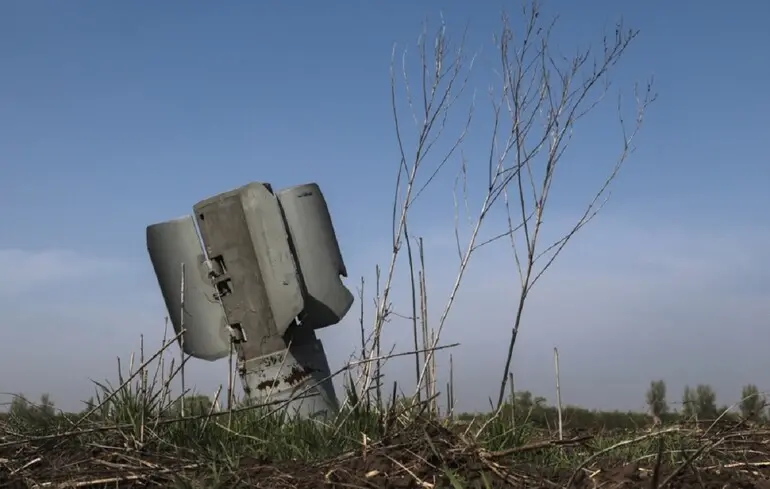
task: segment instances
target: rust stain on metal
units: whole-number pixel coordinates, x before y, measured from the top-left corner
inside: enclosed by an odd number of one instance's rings
[[[276,388],[280,384],[280,380],[274,379],[276,380],[270,380],[264,381],[259,383],[256,387],[259,390],[264,390],[270,388]]]
[[[272,356],[262,360],[265,362],[265,366],[268,367],[279,365],[283,362],[283,358],[281,358],[278,356]]]
[[[259,390],[263,390],[271,388],[277,388],[283,381],[292,386],[301,382],[311,376],[314,372],[318,372],[318,370],[308,367],[293,366],[289,374],[284,377],[285,378],[279,379],[267,380],[259,383],[256,387]]]
[[[313,373],[318,371],[308,366],[302,367],[294,366],[291,371],[289,375],[286,377],[286,381],[291,385],[297,384],[307,378]]]

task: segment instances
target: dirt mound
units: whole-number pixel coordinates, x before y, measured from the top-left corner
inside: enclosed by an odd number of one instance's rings
[[[242,464],[239,478],[250,483],[249,487],[269,487],[279,489],[302,489],[338,487],[394,488],[404,489],[413,488],[452,487],[452,479],[464,488],[509,487],[518,480],[504,468],[489,458],[483,456],[481,451],[448,430],[435,424],[425,424],[420,427],[403,432],[384,442],[362,447],[360,451],[311,465],[303,463],[267,464],[256,462]]]
[[[730,487],[770,489],[770,432],[758,431],[715,434],[709,439],[699,432],[685,433],[693,438],[688,448],[672,450],[658,443],[657,453],[638,453],[621,457],[613,454],[642,440],[659,440],[678,432],[671,430],[642,434],[627,440],[602,448],[589,434],[563,441],[546,440],[495,452],[477,446],[470,440],[435,423],[426,422],[408,427],[378,442],[362,442],[360,449],[323,461],[273,461],[244,457],[220,470],[225,464],[198,453],[143,451],[113,445],[58,445],[48,443],[0,444],[0,488],[107,488],[147,487],[208,488],[248,487],[278,489],[342,488],[415,488],[486,489],[510,487],[523,488],[568,488],[581,489],[620,488],[669,489],[673,488],[722,489]],[[543,461],[559,459],[560,464]]]

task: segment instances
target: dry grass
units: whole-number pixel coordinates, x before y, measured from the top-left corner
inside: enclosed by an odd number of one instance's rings
[[[268,415],[265,407],[250,407],[225,413],[201,412],[182,418],[171,415],[171,401],[139,379],[111,390],[107,385],[90,415],[46,415],[39,411],[12,412],[0,427],[0,487],[28,488],[124,487],[145,486],[191,488],[239,487],[292,488],[341,487],[461,488],[646,486],[765,487],[765,468],[770,466],[770,430],[724,425],[702,428],[678,426],[651,432],[568,435],[561,442],[526,423],[514,427],[506,414],[469,423],[435,420],[425,414],[426,401],[411,408],[400,402],[380,411],[354,402],[335,423],[289,420],[277,414]]]

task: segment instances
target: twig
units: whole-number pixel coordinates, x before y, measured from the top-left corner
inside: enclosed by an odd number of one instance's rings
[[[688,457],[686,461],[681,464],[663,481],[659,487],[659,489],[663,489],[678,475],[695,460],[707,451],[712,449],[726,440],[722,438],[719,440],[709,443],[703,445],[694,453]]]
[[[186,288],[185,279],[185,263],[182,261],[180,268],[180,330],[184,330],[185,306],[185,292]],[[184,342],[185,336],[184,334],[180,336],[180,375],[181,389],[183,393],[186,391],[185,376],[185,357]],[[185,415],[185,398],[184,393],[180,399],[180,413],[183,418]]]
[[[603,455],[624,446],[631,445],[646,440],[661,436],[664,436],[672,433],[688,431],[680,428],[670,428],[650,433],[631,439],[622,441],[599,451],[586,458],[585,460],[578,465],[567,482],[564,488],[569,489],[575,481],[578,474],[581,470],[594,460]]]
[[[548,448],[575,445],[583,443],[594,438],[593,434],[569,439],[553,440],[549,440],[541,441],[514,447],[508,449],[488,452],[488,451],[479,452],[483,457],[492,458],[496,458],[505,457],[511,455]]]

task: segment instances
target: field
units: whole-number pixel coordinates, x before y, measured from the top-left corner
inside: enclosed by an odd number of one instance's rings
[[[563,487],[581,488],[618,487],[770,488],[770,429],[727,416],[715,423],[664,420],[664,426],[629,429],[568,426],[561,441],[530,412],[515,414],[505,408],[497,415],[449,420],[432,417],[426,403],[394,403],[382,410],[368,409],[362,402],[354,408],[346,408],[338,421],[327,424],[309,421],[289,421],[260,409],[244,408],[228,412],[194,409],[184,419],[161,408],[157,396],[124,386],[98,401],[87,418],[82,414],[57,414],[31,404],[4,415],[0,429],[0,487],[21,488],[108,488],[138,487],[217,488],[244,487],[273,488],[436,488]]]

